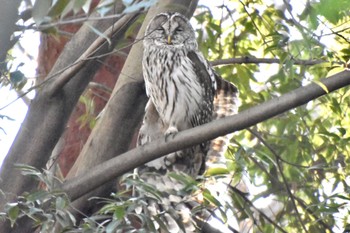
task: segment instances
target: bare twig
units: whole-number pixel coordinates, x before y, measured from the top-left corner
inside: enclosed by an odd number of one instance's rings
[[[264,146],[266,146],[275,157],[277,168],[282,177],[285,188],[292,202],[292,205],[297,215],[298,220],[300,223],[305,232],[307,232],[307,230],[305,226],[302,221],[301,216],[298,210],[296,205],[295,198],[288,184],[288,182],[283,172],[283,169],[280,163],[280,157],[278,154],[257,132],[253,130],[249,130],[254,136],[258,138],[260,142],[264,144]]]
[[[314,219],[315,220],[321,224],[323,228],[329,230],[329,232],[332,232],[333,231],[332,228],[323,221],[317,216],[315,214],[310,208],[308,208],[302,199],[298,197],[295,197],[295,198],[301,207],[313,217]]]
[[[259,64],[263,63],[268,64],[280,64],[281,60],[277,58],[260,58],[249,56],[244,56],[246,57],[233,58],[217,60],[211,62],[211,65],[216,66],[220,65],[241,64]],[[293,59],[293,60],[294,65],[298,65],[309,66],[330,62],[329,61],[323,60],[307,60]],[[344,64],[340,62],[339,62],[339,64]]]
[[[252,207],[265,219],[275,227],[282,232],[286,233],[288,233],[284,230],[270,218],[262,211],[256,207],[254,205],[245,195],[236,188],[234,187],[230,187],[233,192],[237,194],[246,202]]]

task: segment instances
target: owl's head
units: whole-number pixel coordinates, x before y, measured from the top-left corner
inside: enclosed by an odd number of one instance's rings
[[[167,13],[161,13],[155,16],[150,22],[146,30],[145,35],[144,45],[146,46],[157,45],[155,46],[168,47],[166,46],[177,48],[185,46],[188,49],[197,49],[197,43],[195,38],[195,34],[193,29],[187,18],[179,13],[165,12]]]

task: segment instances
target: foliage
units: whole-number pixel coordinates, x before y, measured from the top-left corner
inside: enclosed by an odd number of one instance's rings
[[[85,96],[81,96],[79,101],[84,105],[85,109],[85,113],[78,118],[77,120],[80,124],[81,125],[80,127],[88,126],[91,130],[95,125],[96,123],[95,108],[95,104],[94,99],[88,96],[89,95],[83,95]]]
[[[99,210],[91,216],[86,216],[79,224],[75,219],[71,204],[68,198],[64,193],[59,191],[58,180],[53,174],[46,170],[42,172],[35,168],[27,165],[17,165],[16,168],[21,170],[23,175],[27,176],[31,176],[39,181],[45,188],[34,192],[23,194],[16,202],[8,203],[3,212],[0,212],[0,219],[6,219],[10,220],[12,226],[25,216],[32,219],[34,228],[38,226],[43,233],[57,231],[61,232],[92,233],[104,232],[108,233],[129,232],[155,232],[156,227],[155,224],[166,230],[166,226],[162,223],[161,218],[165,213],[174,214],[165,210],[156,216],[149,216],[148,212],[143,211],[151,201],[161,204],[163,194],[156,189],[156,188],[131,174],[125,176],[120,180],[120,184],[123,188],[119,193],[112,193],[110,198],[95,198],[101,206]],[[185,175],[176,177],[176,173],[173,177],[186,184],[186,192],[190,192],[194,189],[196,190],[199,183]],[[141,194],[131,198],[131,192]],[[205,197],[213,199],[209,193]]]
[[[252,232],[342,232],[350,222],[349,193],[349,136],[350,120],[348,97],[350,93],[349,89],[343,89],[320,98],[308,104],[261,123],[252,128],[236,132],[226,153],[226,168],[208,172],[218,180],[225,178],[230,179],[229,195],[231,199],[221,202],[214,194],[204,189],[203,193],[206,203],[218,207],[219,215],[222,221],[232,222],[232,218],[240,222],[253,222]],[[222,5],[208,7],[208,1],[201,1],[204,5],[199,6],[193,21],[197,31],[199,46],[209,60],[218,60],[237,57],[277,58],[279,62],[274,64],[259,62],[217,66],[218,73],[235,84],[239,90],[242,110],[279,96],[305,84],[313,82],[342,70],[349,59],[350,43],[349,13],[350,7],[346,0],[338,1],[327,0],[313,1],[282,0],[276,1],[246,0],[223,1]],[[96,215],[85,218],[81,225],[75,223],[74,217],[65,209],[69,204],[65,195],[48,187],[48,191],[39,191],[21,196],[18,202],[9,204],[3,217],[8,217],[13,224],[16,219],[24,215],[31,217],[44,231],[57,220],[64,226],[76,226],[75,232],[113,232],[116,228],[130,230],[130,221],[137,219],[141,224],[140,229],[154,229],[153,223],[148,215],[137,215],[133,213],[146,204],[145,197],[128,198],[128,192],[115,193],[111,199],[100,199],[105,204]],[[87,14],[91,13],[90,1],[57,1],[53,4],[37,0],[33,9],[33,19],[40,30],[53,33],[57,32],[57,25],[64,22],[64,16],[73,11],[76,15],[83,10]],[[16,88],[21,88],[25,77],[15,69],[10,70],[10,61],[0,80],[1,85],[11,83]],[[158,193],[138,179],[129,178],[124,181],[126,185],[135,185],[143,193],[151,193],[147,198],[157,199]],[[50,187],[50,179],[33,168],[23,167],[30,174],[42,180]],[[101,1],[95,9],[104,15],[112,1]],[[85,105],[93,109],[93,100],[82,99]],[[88,114],[80,119],[85,123],[94,122]],[[196,183],[190,191],[201,189],[201,183]],[[146,1],[142,4],[153,4],[153,1]],[[140,9],[144,5],[140,4],[134,10]],[[239,229],[239,223],[234,228]]]
[[[232,172],[235,181],[243,178],[250,192],[250,200],[254,201],[274,199],[270,206],[282,203],[284,207],[272,218],[287,232],[305,231],[316,232],[340,232],[346,225],[349,220],[348,171],[349,155],[349,125],[348,102],[349,90],[345,89],[326,96],[260,124],[250,129],[235,133],[227,154],[233,161],[228,160],[228,170]],[[347,52],[349,48],[349,8],[348,4],[326,0],[317,2],[276,1],[283,5],[264,4],[260,1],[242,1],[231,1],[227,6],[223,5],[218,18],[213,17],[210,9],[203,7],[196,18],[203,26],[198,29],[202,50],[207,53],[210,60],[244,56],[279,58],[281,63],[275,65],[255,64],[236,64],[218,67],[218,72],[238,86],[242,110],[283,94],[309,82],[314,82],[342,69],[339,64],[343,64],[349,59]],[[253,228],[260,232],[271,232],[276,228],[259,214],[255,214],[246,208],[247,202],[237,192],[233,192],[234,206],[245,214],[236,216],[241,219],[249,218],[261,223]],[[325,62],[309,66],[294,65],[299,60],[319,60]]]
[[[4,219],[9,219],[12,226],[17,224],[17,220],[25,216],[29,217],[33,222],[33,226],[39,226],[41,232],[51,232],[56,222],[60,223],[62,227],[69,227],[75,223],[75,218],[67,209],[68,203],[68,199],[66,195],[55,188],[55,178],[47,171],[41,172],[35,168],[27,165],[17,165],[17,169],[21,169],[23,175],[31,176],[46,185],[45,190],[41,189],[30,193],[26,193],[22,196],[20,196],[16,202],[8,203],[5,207],[4,212],[0,212],[0,217]]]

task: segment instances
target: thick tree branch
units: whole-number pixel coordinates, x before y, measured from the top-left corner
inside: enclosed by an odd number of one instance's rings
[[[49,91],[51,96],[56,95],[58,91],[60,91],[66,83],[68,83],[70,79],[74,77],[74,76],[89,60],[94,59],[95,54],[104,43],[106,43],[106,38],[112,38],[113,34],[117,34],[119,32],[123,30],[123,26],[125,25],[138,15],[137,13],[125,15],[108,28],[104,33],[104,37],[100,37],[95,40],[89,47],[73,64],[63,71],[57,79],[55,79],[53,85],[52,83],[51,88]]]
[[[282,60],[275,58],[260,58],[249,56],[244,56],[246,57],[232,58],[224,59],[220,60],[216,60],[211,62],[211,65],[216,66],[222,65],[241,64],[263,64],[261,63],[270,64],[280,64]],[[309,66],[330,62],[329,61],[323,60],[307,60],[293,59],[293,63],[296,65]]]
[[[219,136],[241,130],[273,117],[286,111],[302,105],[323,95],[327,94],[325,90],[317,84],[313,83],[306,86],[301,87],[280,97],[243,111],[236,115],[225,118],[188,130],[180,132],[167,142],[163,138],[154,142],[138,148],[129,151],[110,160],[98,165],[86,172],[81,174],[77,177],[66,181],[61,188],[68,194],[72,201],[73,200],[109,181],[145,163],[172,152],[206,141],[213,139]],[[320,80],[330,93],[331,92],[350,84],[350,71],[344,71],[327,78]]]
[[[11,37],[15,29],[15,25],[17,20],[18,20],[18,10],[21,0],[10,0],[12,1],[4,0],[0,0],[0,33],[0,66],[1,68],[1,64],[5,61],[7,52],[12,46],[13,44],[11,40]]]

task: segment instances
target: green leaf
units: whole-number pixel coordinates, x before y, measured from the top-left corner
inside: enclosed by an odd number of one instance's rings
[[[112,221],[107,225],[106,229],[106,233],[112,233],[116,232],[116,231],[118,228],[119,222],[117,221]]]
[[[205,199],[206,200],[210,203],[214,204],[216,207],[220,207],[221,205],[221,203],[212,195],[208,189],[205,189],[203,192],[203,196]]]
[[[74,13],[77,13],[81,11],[82,10],[84,10],[85,13],[89,13],[88,12],[90,8],[91,2],[93,0],[74,0],[74,4],[73,9]]]
[[[344,67],[335,67],[330,70],[329,71],[327,74],[327,77],[329,77],[338,73],[344,71]]]
[[[39,25],[44,22],[47,21],[48,21],[48,13],[50,8],[52,4],[52,0],[36,0],[34,4],[32,12],[32,16],[37,25]]]
[[[326,85],[325,86],[322,82],[315,80],[312,81],[317,84],[319,86],[327,93],[329,93],[329,91]]]
[[[48,14],[50,16],[54,18],[55,17],[56,17],[60,16],[70,1],[71,0],[60,0],[56,1],[54,5],[51,8]]]
[[[320,0],[320,2],[315,5],[315,7],[320,15],[322,15],[328,20],[332,23],[334,24],[338,23],[341,19],[343,19],[346,14],[346,12],[350,9],[348,0],[336,0],[338,1],[330,0]]]
[[[58,209],[63,210],[67,205],[66,199],[61,197],[57,197],[56,200],[56,209]]]
[[[114,214],[115,218],[118,219],[123,219],[125,217],[126,211],[125,213],[125,208],[121,206],[117,206],[115,209]]]
[[[23,175],[27,175],[40,176],[41,174],[41,172],[39,170],[32,166],[24,164],[15,164],[14,168],[21,170],[21,172]]]
[[[219,167],[214,167],[212,168],[208,168],[205,173],[205,176],[211,176],[220,175],[224,175],[229,174],[229,172],[227,168]]]
[[[38,202],[42,202],[46,200],[51,197],[52,197],[51,194],[46,191],[42,190],[38,190],[40,191],[37,191],[33,193],[28,194],[27,199],[29,201],[33,202],[37,201]]]
[[[13,227],[15,222],[17,219],[19,215],[20,211],[19,207],[17,206],[19,205],[14,205],[10,207],[8,211],[8,216],[11,222],[11,227]]]
[[[12,84],[17,85],[22,82],[26,79],[24,74],[21,71],[17,70],[16,71],[10,72],[10,79],[11,83],[14,83]]]

